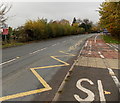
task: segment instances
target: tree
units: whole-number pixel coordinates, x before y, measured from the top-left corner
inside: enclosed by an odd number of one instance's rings
[[[102,28],[106,28],[111,34],[111,35],[115,37],[120,38],[120,1],[118,2],[104,2],[99,6],[102,6],[98,9],[100,9],[99,12],[101,17],[100,20],[100,24]]]
[[[8,6],[4,4],[1,4],[0,7],[0,26],[4,25],[6,20],[9,18],[5,16],[7,12],[11,9],[12,6]]]
[[[83,19],[81,24],[78,26],[81,27],[85,29],[85,32],[90,32],[93,24],[92,21],[91,21],[88,19]]]
[[[74,18],[72,23],[72,27],[76,22],[77,21],[75,17]]]

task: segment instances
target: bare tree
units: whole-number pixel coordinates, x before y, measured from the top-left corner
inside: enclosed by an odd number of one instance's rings
[[[9,18],[5,16],[7,12],[11,9],[12,6],[11,5],[9,6],[6,4],[2,3],[1,5],[0,3],[0,28],[4,23],[5,25],[5,21]]]

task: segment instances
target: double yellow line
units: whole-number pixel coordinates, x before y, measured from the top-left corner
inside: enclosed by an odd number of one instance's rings
[[[40,67],[30,68],[31,71],[36,77],[44,87],[44,88],[39,89],[35,90],[27,91],[28,92],[23,92],[11,95],[0,97],[0,101],[4,101],[7,100],[21,97],[30,95],[42,92],[50,90],[52,90],[52,89],[42,77],[38,74],[36,70],[40,69],[49,68],[58,67],[71,65],[57,58],[60,57],[71,56],[75,56],[75,55],[68,53],[62,52],[64,51],[58,51],[67,55],[55,56],[49,56],[52,58],[60,62],[60,63],[64,63],[60,65],[56,65],[46,66]]]

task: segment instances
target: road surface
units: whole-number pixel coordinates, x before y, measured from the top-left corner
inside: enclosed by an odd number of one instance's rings
[[[97,35],[98,36],[94,36],[88,39],[82,49],[78,58],[74,64],[73,68],[70,69],[70,70],[61,84],[53,100],[53,101],[57,101],[54,103],[59,103],[60,101],[64,101],[64,103],[68,102],[77,103],[75,102],[86,103],[92,103],[96,102],[103,103],[120,103],[120,83],[119,72],[120,74],[118,59],[119,59],[118,56],[119,54],[118,49],[113,46],[115,44],[109,44],[104,42],[101,38],[101,36]]]
[[[2,51],[2,62],[0,66],[2,66],[2,93],[3,97],[0,97],[0,101],[50,101],[52,100],[60,85],[66,74],[76,58],[77,54],[78,56],[79,51],[82,47],[87,39],[97,34],[90,34],[88,35],[79,35],[66,37],[62,37],[60,38],[47,40],[29,44],[17,47],[4,49]]]

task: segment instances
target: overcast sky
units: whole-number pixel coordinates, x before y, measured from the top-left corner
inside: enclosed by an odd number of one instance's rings
[[[95,23],[96,22],[98,22],[99,18],[99,13],[95,10],[98,10],[99,6],[102,2],[12,2],[12,7],[10,11],[8,12],[7,16],[9,16],[9,18],[7,22],[8,25],[13,27],[15,28],[22,25],[28,20],[30,19],[35,20],[39,17],[40,18],[47,18],[49,20],[55,20],[66,19],[72,22],[72,21],[74,17],[82,19],[87,18],[91,20]]]

